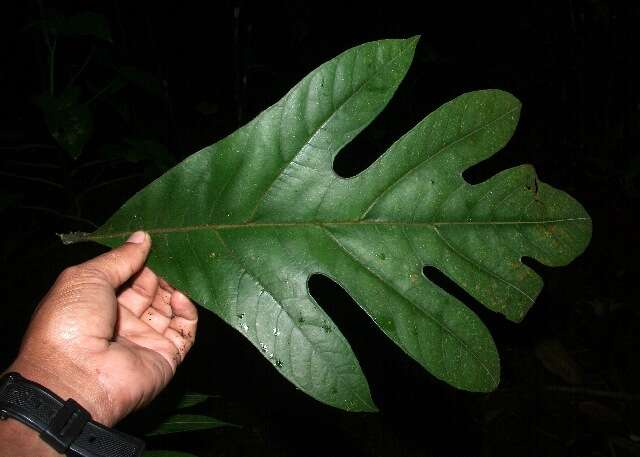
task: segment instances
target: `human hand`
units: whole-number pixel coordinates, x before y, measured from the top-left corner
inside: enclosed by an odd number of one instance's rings
[[[151,401],[168,383],[194,342],[197,322],[197,311],[192,302],[184,295],[170,286],[144,265],[151,246],[150,236],[143,232],[135,232],[122,246],[86,262],[63,271],[36,309],[23,340],[19,355],[8,371],[17,371],[25,377],[43,385],[64,399],[73,398],[91,413],[93,419],[109,427],[128,414]]]

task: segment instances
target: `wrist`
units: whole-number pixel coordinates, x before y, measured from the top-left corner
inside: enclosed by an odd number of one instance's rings
[[[0,442],[2,445],[0,455],[4,456],[21,457],[60,457],[60,455],[50,446],[41,439],[37,431],[32,429],[19,421],[11,418],[0,421]]]
[[[24,356],[20,355],[6,371],[8,372],[15,371],[24,377],[45,387],[64,400],[73,399],[89,412],[93,420],[104,425],[111,426],[116,422],[109,413],[109,402],[107,396],[96,386],[96,382],[89,379],[89,377],[78,368],[61,363],[55,364],[55,369],[50,367],[45,363],[34,363]]]
[[[65,400],[39,383],[26,378],[16,372],[10,372],[0,377],[0,418],[5,419],[0,425],[0,438],[3,445],[1,455],[21,457],[32,456],[48,457],[54,454],[51,449],[60,455],[94,457],[122,456],[141,457],[145,447],[144,442],[137,438],[109,428],[92,420],[89,412],[73,399]]]

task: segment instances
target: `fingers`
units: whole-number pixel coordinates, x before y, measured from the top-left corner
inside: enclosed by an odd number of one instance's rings
[[[167,316],[163,314],[154,307],[150,306],[144,312],[140,317],[142,321],[158,333],[163,334],[170,324],[171,316]]]
[[[139,317],[153,302],[159,289],[159,278],[153,271],[145,267],[132,278],[131,284],[122,291],[118,296],[118,302],[130,310],[135,315]]]
[[[185,295],[178,291],[174,291],[171,298],[171,306],[174,314],[164,334],[176,347],[182,361],[192,346],[195,340],[198,316],[196,307]]]
[[[171,297],[174,289],[169,286],[162,278],[159,278],[159,286],[154,299],[152,305],[155,308],[161,313],[166,316],[170,318],[174,314],[171,307]]]
[[[148,255],[151,245],[151,240],[149,235],[145,232],[138,231],[132,234],[124,244],[110,251],[80,265],[82,267],[102,273],[105,278],[114,289],[120,287],[135,274],[142,269]]]
[[[193,324],[194,330],[197,323],[198,315],[197,310],[193,302],[180,291],[175,290],[171,297],[171,306],[175,317],[179,317]]]
[[[159,278],[160,286],[162,288],[170,293],[172,293],[175,289],[168,283],[163,278]]]
[[[198,315],[195,305],[182,293],[172,288],[161,279],[152,306],[148,306],[139,316],[127,306],[121,306],[118,322],[117,333],[142,346],[157,351],[169,362],[174,369],[184,358],[194,343],[195,339]],[[167,304],[169,315],[165,314],[161,308]],[[165,302],[161,297],[168,293],[170,298]],[[161,339],[170,344],[161,344]],[[172,289],[172,294],[165,289]],[[157,300],[163,303],[156,304]],[[142,278],[144,272],[139,276]]]
[[[152,351],[161,357],[171,369],[171,375],[175,372],[178,365],[183,359],[176,346],[167,338],[162,334],[154,330],[140,319],[135,316],[126,308],[120,306],[117,332],[114,338],[115,341],[122,342],[127,341],[141,347]]]
[[[143,270],[134,276],[131,282],[118,296],[119,303],[127,308],[138,318],[151,306],[162,315],[170,318],[173,314],[170,303],[171,295],[174,289],[167,285],[166,281],[159,277],[148,267],[144,267]]]
[[[147,300],[147,306],[141,309],[137,309],[133,312],[145,323],[156,331],[161,334],[167,329],[174,314],[171,305],[171,300],[172,292],[167,290],[167,283],[158,277],[158,286],[150,304]]]

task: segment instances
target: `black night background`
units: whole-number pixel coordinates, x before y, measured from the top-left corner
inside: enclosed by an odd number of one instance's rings
[[[502,359],[502,382],[491,395],[461,392],[435,379],[387,339],[340,287],[320,277],[311,280],[311,291],[348,338],[364,370],[380,414],[350,414],[320,404],[291,386],[242,336],[211,313],[201,308],[198,341],[170,386],[150,408],[128,418],[119,428],[141,436],[185,390],[216,395],[195,410],[241,426],[147,439],[150,448],[183,450],[202,456],[541,456],[640,456],[640,315],[637,290],[639,237],[636,211],[640,198],[640,102],[637,70],[639,7],[636,2],[589,0],[494,2],[319,2],[271,1],[165,2],[106,0],[99,2],[27,0],[5,3],[0,18],[0,170],[1,258],[0,367],[10,365],[32,311],[62,269],[105,251],[97,244],[62,245],[55,233],[93,230],[137,191],[190,154],[226,136],[272,104],[312,69],[350,47],[373,40],[421,35],[413,65],[393,100],[378,118],[341,153],[334,167],[343,176],[352,176],[372,163],[392,142],[434,109],[464,92],[492,87],[509,91],[524,103],[517,133],[504,150],[464,175],[472,182],[480,182],[503,169],[523,163],[533,163],[541,179],[581,201],[593,219],[593,240],[585,253],[565,268],[548,268],[534,263],[546,286],[523,323],[516,324],[488,311],[443,277],[440,284],[473,308],[492,332]],[[59,120],[63,133],[80,124],[88,135],[65,148],[51,136],[45,118],[51,90],[66,103],[82,105],[75,120]],[[49,65],[50,29],[66,17],[95,12],[58,35],[54,66]],[[76,161],[69,154],[79,141],[85,145]]]

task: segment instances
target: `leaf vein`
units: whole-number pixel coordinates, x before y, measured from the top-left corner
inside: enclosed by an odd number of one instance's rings
[[[496,118],[470,131],[461,137],[443,146],[411,168],[398,178],[394,180],[377,195],[359,218],[360,220],[364,219],[377,203],[385,195],[398,184],[403,181],[417,170],[447,149],[463,141],[474,134],[501,120],[519,109],[521,105],[518,105],[507,111]]]
[[[321,124],[316,130],[311,133],[305,143],[305,145],[310,142],[317,133],[326,127],[326,126],[340,111],[347,103],[360,93],[367,84],[379,73],[383,71],[383,69],[389,66],[402,57],[407,51],[412,49],[412,47],[407,45],[404,49],[378,69],[375,73],[371,74],[369,78],[364,80],[355,88],[351,87],[351,94],[341,103],[331,113]],[[303,150],[304,146],[296,152],[294,156],[281,167],[277,174],[258,199],[248,218],[245,220],[252,221],[258,209],[266,197],[273,185],[278,179],[291,162]]]
[[[449,242],[440,232],[435,226],[434,231],[447,247],[461,258],[479,270],[484,272],[514,289],[524,296],[533,304],[534,300],[529,295],[514,284],[503,278],[480,264],[476,261],[470,258],[465,255]]]
[[[355,254],[348,250],[330,230],[325,227],[323,227],[329,238],[350,258],[382,283],[389,289],[404,300],[412,305],[431,321],[435,323],[438,328],[444,333],[448,334],[454,338],[460,345],[464,346],[465,350],[469,353],[486,372],[495,384],[495,378],[491,372],[476,353],[470,349],[463,339],[453,332],[441,322],[425,310],[406,297],[376,272],[358,259]],[[409,353],[411,353],[402,341],[401,346]]]

